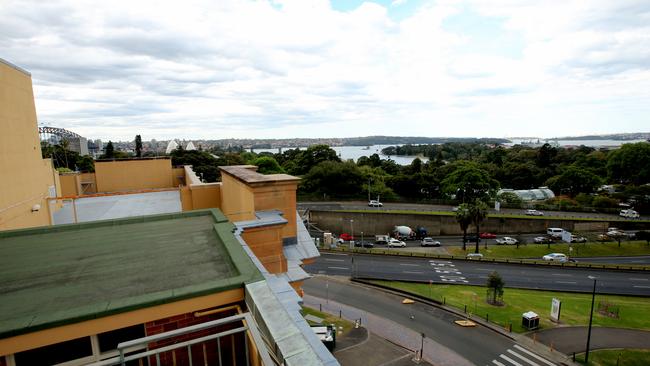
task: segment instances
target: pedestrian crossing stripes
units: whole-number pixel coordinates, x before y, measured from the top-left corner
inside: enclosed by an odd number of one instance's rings
[[[514,349],[509,349],[504,353],[499,355],[499,358],[492,360],[492,364],[498,366],[545,366],[543,365],[551,366],[555,366],[555,364],[536,354],[518,345],[514,345]]]

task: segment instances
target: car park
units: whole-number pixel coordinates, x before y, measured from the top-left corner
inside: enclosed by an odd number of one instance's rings
[[[539,244],[548,244],[555,243],[555,241],[553,238],[546,236],[538,236],[540,237],[536,237],[533,239],[534,243]]]
[[[388,247],[406,247],[406,243],[397,239],[393,238],[391,238],[388,243]]]
[[[357,241],[354,245],[355,247],[372,248],[374,247],[374,244],[370,242],[365,241],[361,242]]]
[[[544,216],[544,213],[540,211],[533,209],[530,209],[526,210],[525,214],[531,216]]]
[[[425,247],[428,246],[438,247],[442,244],[440,242],[430,237],[424,237],[421,242],[421,246]]]
[[[383,207],[383,204],[378,200],[371,200],[368,202],[368,206],[373,207]]]
[[[568,260],[567,256],[565,254],[561,253],[549,253],[551,254],[544,255],[542,258],[543,260],[548,261],[563,262],[567,262]]]
[[[514,245],[518,243],[518,240],[515,239],[510,237],[502,237],[504,238],[496,239],[496,243],[500,245]]]
[[[481,259],[483,258],[483,254],[479,253],[468,253],[466,256],[467,259]]]
[[[482,239],[494,239],[496,238],[496,234],[487,232],[483,232],[478,236]]]

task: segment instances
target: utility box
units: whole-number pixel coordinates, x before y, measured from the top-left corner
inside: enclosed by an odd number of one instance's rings
[[[539,328],[539,315],[534,312],[530,311],[522,314],[522,326],[527,329],[529,330],[533,330]]]

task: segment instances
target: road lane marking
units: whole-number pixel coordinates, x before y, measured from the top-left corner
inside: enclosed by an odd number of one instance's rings
[[[632,287],[637,288],[650,288],[650,286],[635,285]]]
[[[559,276],[570,277],[573,275],[569,274],[553,273],[550,275],[555,276]]]
[[[629,280],[634,281],[649,281],[649,279],[645,278],[629,278]]]
[[[419,271],[404,271],[401,273],[410,274],[422,274],[425,272]]]
[[[476,268],[477,271],[493,271],[493,269],[481,268]]]
[[[327,253],[328,256],[349,256],[348,254],[334,253]]]
[[[414,266],[418,267],[420,266],[419,264],[403,263],[399,263],[399,265],[404,266]]]
[[[519,363],[514,360],[503,354],[501,354],[500,357],[501,358],[507,361],[516,366],[523,366],[523,365]]]
[[[335,259],[325,258],[325,261],[343,262],[347,260],[344,259]]]
[[[523,352],[533,357],[546,364],[550,366],[555,366],[555,364],[532,352],[516,344],[515,343],[514,347]]]
[[[333,269],[338,269],[345,270],[349,270],[349,268],[347,267],[339,267],[333,266],[329,266],[326,268]]]
[[[575,281],[555,281],[555,283],[568,284],[577,284],[577,282]]]
[[[506,365],[496,360],[492,360],[492,363],[498,366],[506,366]]]
[[[539,364],[528,359],[514,351],[510,349],[508,349],[508,352],[518,358],[519,358],[525,362],[526,362],[533,366],[540,366]]]

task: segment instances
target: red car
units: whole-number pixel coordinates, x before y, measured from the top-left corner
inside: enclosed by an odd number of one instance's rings
[[[344,241],[349,241],[354,240],[354,237],[351,235],[347,233],[343,233],[339,236],[339,240],[340,239]]]
[[[487,232],[483,232],[478,236],[482,239],[495,239],[496,237],[496,235],[492,233]]]

